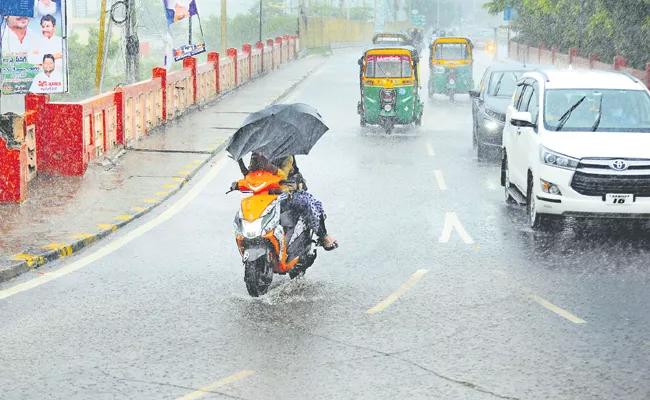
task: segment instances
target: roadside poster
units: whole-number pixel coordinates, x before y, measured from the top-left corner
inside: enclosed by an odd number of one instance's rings
[[[206,51],[205,41],[196,4],[196,0],[162,0],[166,13],[168,28],[168,44],[174,61],[179,61],[185,58],[197,55]]]
[[[21,15],[9,15],[3,14],[0,26],[2,62],[0,66],[2,77],[2,93],[6,95],[16,94],[39,93],[45,94],[64,93],[68,90],[66,58],[66,0],[12,0],[26,6],[20,9],[16,7],[12,11],[28,11],[31,5],[32,16],[26,16],[27,12],[14,12]]]

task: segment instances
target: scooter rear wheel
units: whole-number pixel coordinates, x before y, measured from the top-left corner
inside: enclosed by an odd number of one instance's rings
[[[272,282],[273,276],[273,271],[270,264],[264,259],[262,258],[250,263],[245,263],[245,275],[244,279],[248,293],[253,297],[258,297],[266,294]]]

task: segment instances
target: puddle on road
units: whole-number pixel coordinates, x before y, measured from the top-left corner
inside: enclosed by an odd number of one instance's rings
[[[256,298],[247,295],[245,287],[242,288],[242,292],[235,295],[234,300],[237,301],[260,303],[272,306],[295,303],[306,303],[318,301],[324,298],[322,291],[323,287],[323,282],[311,280],[304,278],[300,278],[291,280],[287,279],[278,279],[276,275],[275,279],[266,295]]]

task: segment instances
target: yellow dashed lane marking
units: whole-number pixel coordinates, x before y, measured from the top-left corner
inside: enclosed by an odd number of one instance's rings
[[[157,196],[163,196],[169,194],[169,192],[167,191],[159,191],[154,194]]]
[[[130,209],[136,211],[141,212],[146,210],[146,208],[145,207],[135,206]]]
[[[172,180],[175,182],[185,182],[186,180],[185,178],[175,177]]]
[[[190,171],[182,170],[184,171],[181,171],[177,174],[182,175],[186,175],[190,174]]]
[[[125,214],[124,215],[120,215],[114,218],[117,220],[127,221],[133,219],[133,216]]]
[[[557,306],[543,298],[537,295],[514,279],[510,277],[502,270],[493,270],[494,273],[507,279],[511,281],[517,285],[522,290],[527,293],[527,297],[540,305],[545,308],[557,314],[575,324],[582,324],[586,323],[586,321],[563,309]]]
[[[430,156],[435,156],[435,154],[433,146],[431,143],[427,142],[426,145],[427,154]]]
[[[247,377],[255,373],[253,372],[255,371],[245,370],[225,378],[182,397],[181,397],[176,400],[193,400],[201,397],[212,392],[221,387],[231,384]]]
[[[146,199],[141,200],[145,203],[152,203],[154,204],[159,203],[159,200],[153,199],[149,199],[150,198]]]
[[[179,185],[175,184],[167,184],[162,187],[164,189],[175,189],[179,187]]]
[[[367,311],[368,314],[375,314],[381,311],[393,303],[409,289],[415,285],[428,271],[424,269],[420,269],[413,274],[406,283],[405,283],[396,291],[389,296],[384,300],[372,308]]]
[[[196,167],[196,166],[192,164],[189,164],[184,167],[186,169],[192,169]]]
[[[196,159],[198,160],[194,160],[191,162],[196,163],[201,163],[203,160]]]
[[[100,224],[95,227],[99,230],[106,230],[111,229],[109,230],[115,231],[117,230],[117,226],[113,224]]]

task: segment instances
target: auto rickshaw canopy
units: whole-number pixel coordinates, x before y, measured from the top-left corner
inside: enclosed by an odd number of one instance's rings
[[[459,37],[443,37],[435,40],[430,47],[430,60],[432,64],[466,64],[472,62],[472,53],[474,47],[470,39]]]
[[[373,44],[391,44],[399,46],[400,45],[405,45],[409,43],[409,40],[407,36],[401,33],[390,33],[385,32],[376,34],[373,38]]]

